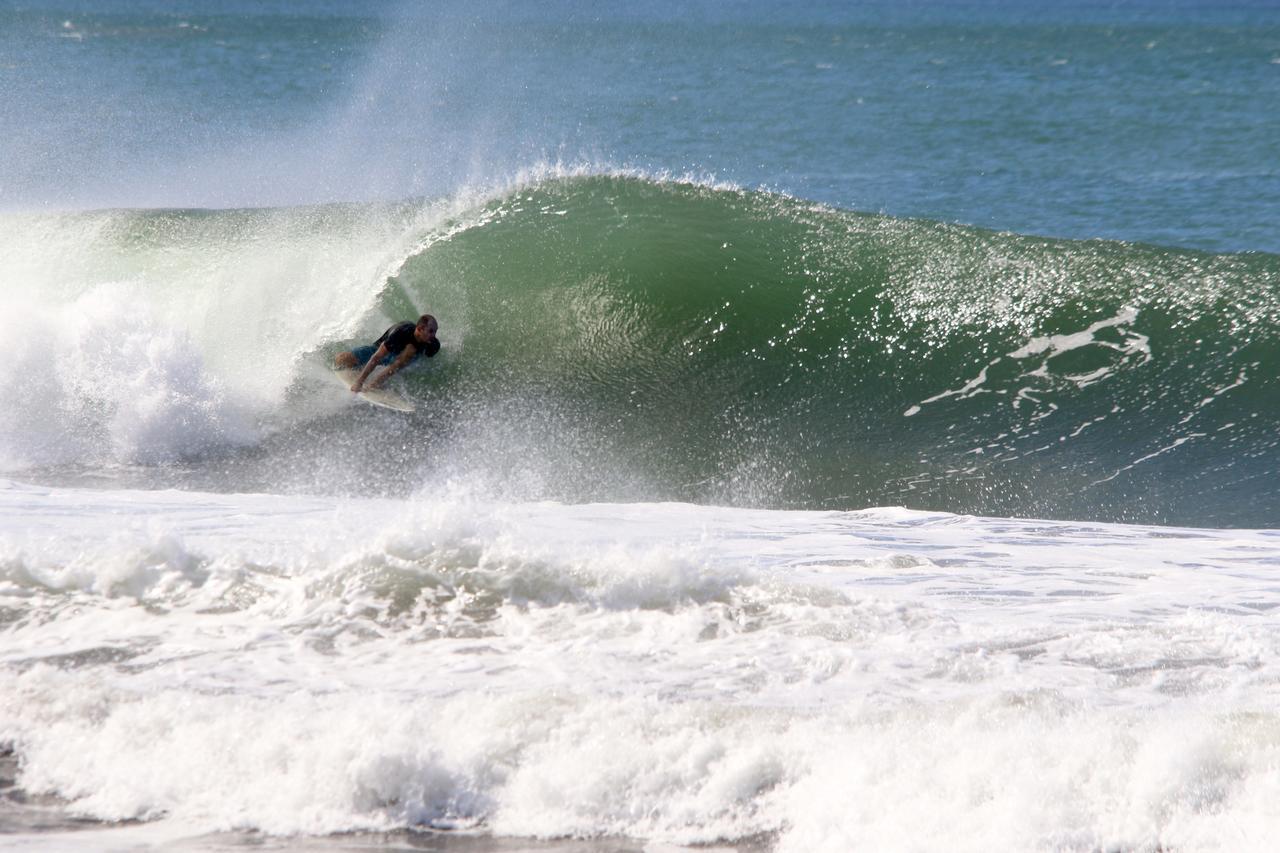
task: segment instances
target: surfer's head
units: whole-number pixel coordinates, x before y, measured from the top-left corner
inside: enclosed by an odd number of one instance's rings
[[[438,324],[435,318],[429,314],[424,314],[419,319],[415,328],[415,337],[424,340],[428,340],[434,337],[438,330]]]

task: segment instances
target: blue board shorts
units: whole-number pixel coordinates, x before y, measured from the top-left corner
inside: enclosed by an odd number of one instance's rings
[[[359,366],[365,365],[376,352],[379,347],[371,345],[356,347],[352,352]],[[394,357],[390,354],[379,363],[382,365],[388,364]]]
[[[358,367],[365,365],[376,352],[378,348],[378,345],[364,345],[351,350],[356,359]],[[390,353],[377,364],[380,366],[385,366],[389,364],[396,358],[398,354]],[[409,363],[415,362],[421,356],[420,350]]]

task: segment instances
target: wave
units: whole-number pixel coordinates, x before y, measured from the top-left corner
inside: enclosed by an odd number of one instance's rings
[[[586,171],[537,175],[496,192],[437,202],[247,211],[143,211],[5,219],[0,237],[26,247],[24,273],[82,312],[87,298],[146,306],[158,328],[178,328],[201,363],[186,388],[200,391],[217,429],[195,448],[228,445],[217,469],[238,489],[264,477],[275,488],[325,486],[384,493],[420,489],[429,478],[468,477],[523,496],[579,500],[677,499],[786,507],[900,505],[965,513],[1233,525],[1269,525],[1280,505],[1266,475],[1277,463],[1276,329],[1280,257],[1269,254],[1215,254],[1116,242],[1059,240],[835,209],[784,196],[689,180]],[[440,317],[444,353],[407,381],[424,406],[411,424],[315,402],[323,393],[313,375],[334,352],[377,334],[386,323],[428,310]],[[163,455],[127,425],[112,458],[133,462]],[[60,399],[83,412],[77,383],[64,379]],[[109,328],[94,334],[100,352],[119,358]],[[102,300],[103,287],[127,288],[128,295]],[[169,443],[188,446],[183,428]]]

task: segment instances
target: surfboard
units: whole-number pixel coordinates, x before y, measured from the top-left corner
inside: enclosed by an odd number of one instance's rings
[[[359,393],[351,394],[350,387],[359,376],[359,371],[352,369],[338,369],[330,372],[331,376],[347,390],[348,394],[365,403],[386,409],[404,413],[411,413],[415,411],[415,405],[406,397],[397,391],[384,386],[379,388],[373,389],[366,388]]]

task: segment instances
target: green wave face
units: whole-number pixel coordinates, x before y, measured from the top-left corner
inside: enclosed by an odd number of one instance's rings
[[[107,466],[109,477],[140,460],[145,482],[217,489],[397,493],[451,478],[518,499],[642,501],[667,499],[778,507],[841,508],[892,505],[974,514],[1271,527],[1278,512],[1276,330],[1280,316],[1280,255],[1212,255],[1112,242],[1053,240],[837,210],[775,195],[633,176],[599,174],[539,180],[484,200],[227,211],[113,211],[0,218],[8,271],[26,287],[5,292],[12,397],[40,401],[43,353],[23,341],[50,340],[61,354],[52,402],[16,408],[0,420],[0,441],[21,464]],[[442,354],[408,379],[421,405],[411,424],[373,419],[360,406],[342,411],[309,408],[309,384],[331,355],[425,309],[441,319]]]
[[[1272,255],[1215,255],[1109,242],[1059,241],[828,209],[773,195],[624,177],[595,176],[545,181],[492,202],[457,233],[431,240],[399,269],[379,306],[390,317],[424,306],[441,316],[449,353],[428,377],[440,413],[456,424],[450,452],[474,466],[504,459],[506,475],[541,458],[549,494],[566,499],[676,499],[784,506],[844,508],[891,504],[984,514],[1245,525],[1274,523],[1277,401],[1275,336],[1280,259]]]

